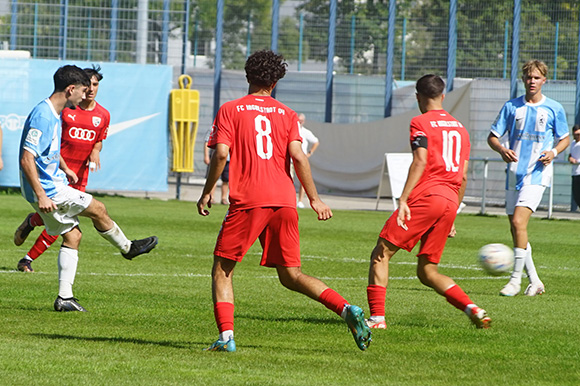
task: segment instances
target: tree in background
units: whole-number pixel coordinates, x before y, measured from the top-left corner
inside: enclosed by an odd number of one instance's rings
[[[503,77],[505,21],[509,21],[508,56],[511,52],[513,9],[513,0],[501,0],[490,2],[478,2],[471,0],[458,0],[457,27],[458,34],[456,75],[460,77]],[[406,44],[405,61],[406,78],[414,79],[428,72],[445,74],[447,65],[449,10],[449,0],[398,0],[395,33],[395,56],[394,73],[397,78],[402,72],[401,63],[403,38]],[[546,2],[522,0],[520,44],[520,55],[522,64],[529,57],[539,58],[550,65],[554,62],[556,22],[559,22],[558,79],[575,79],[574,73],[578,40],[577,23],[580,4],[573,1],[557,0]],[[355,72],[369,74],[385,74],[389,0],[342,0],[337,3],[337,21],[335,54],[344,71],[350,70],[351,52],[351,17],[355,15],[356,29],[354,43],[354,58]],[[311,48],[309,60],[327,61],[329,0],[305,0],[298,6],[297,13],[304,12],[305,26],[305,37]],[[406,35],[402,36],[403,19],[407,19]],[[508,75],[511,61],[508,57]]]
[[[226,2],[224,9],[224,19],[222,65],[228,69],[243,69],[247,56],[254,51],[271,48],[272,0],[239,0],[234,2]],[[215,54],[214,49],[209,49],[215,37],[217,10],[215,0],[196,0],[193,4],[199,17],[198,34],[197,38],[205,47],[204,53],[213,59]],[[298,36],[297,21],[292,19],[281,19],[279,26],[279,52],[287,59],[295,59],[298,55]],[[247,43],[248,29],[250,33],[250,53],[247,52]],[[195,31],[191,28],[190,38],[193,38]]]

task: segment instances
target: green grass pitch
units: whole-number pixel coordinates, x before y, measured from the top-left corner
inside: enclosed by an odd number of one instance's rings
[[[476,262],[477,249],[486,243],[499,242],[511,245],[506,217],[460,215],[457,220],[458,237],[448,241],[440,270],[455,279],[478,305],[486,309],[494,322],[490,330],[476,330],[464,315],[431,290],[421,285],[415,276],[415,255],[401,251],[392,259],[386,306],[388,330],[374,331],[372,344],[365,353],[358,350],[344,322],[320,304],[280,286],[273,269],[259,267],[260,249],[256,244],[237,268],[233,279],[236,293],[235,325],[237,353],[203,352],[217,337],[211,299],[210,278],[213,245],[227,207],[215,206],[208,217],[198,216],[194,203],[110,197],[99,197],[130,239],[158,235],[160,244],[150,254],[128,261],[94,231],[89,221],[82,219],[83,238],[74,294],[89,313],[56,313],[51,306],[57,294],[57,255],[59,242],[33,264],[36,273],[26,274],[15,271],[17,261],[25,254],[40,230],[35,230],[25,244],[17,248],[12,242],[13,232],[31,208],[18,194],[0,192],[0,384],[13,385],[202,385],[207,384],[342,385],[580,385],[580,242],[580,223],[573,221],[532,219],[529,229],[535,260],[548,294],[533,298],[522,296],[504,298],[497,295],[507,279],[485,275]],[[299,210],[304,272],[320,278],[350,301],[367,311],[366,282],[369,255],[388,213],[336,210],[330,222],[318,222],[312,210]]]

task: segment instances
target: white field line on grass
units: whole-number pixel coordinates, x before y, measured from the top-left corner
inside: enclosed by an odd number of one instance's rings
[[[190,277],[211,278],[210,274],[183,273],[177,274],[143,273],[106,273],[84,272],[78,272],[77,275],[98,276],[102,276],[141,277]],[[302,255],[301,258],[306,261],[311,260],[326,260],[334,262],[353,263],[363,263],[368,264],[368,260],[364,259],[350,257],[334,258],[312,255]],[[467,277],[461,277],[453,276],[453,279],[460,280],[504,280],[509,276],[505,275],[497,276],[485,275],[487,276]],[[470,265],[438,264],[442,268],[460,269],[476,271],[484,271],[476,264]],[[359,277],[317,277],[322,280],[367,280],[366,275]],[[579,270],[575,267],[556,267],[536,266],[540,269],[573,270]],[[389,277],[390,280],[416,280],[417,276],[401,276],[399,277]],[[416,262],[402,261],[391,261],[389,265],[416,265]],[[259,278],[262,279],[277,279],[277,275],[259,275],[250,277],[253,279]],[[11,273],[26,274],[15,270],[0,270],[0,273]],[[57,275],[57,272],[36,272],[32,274],[42,274]],[[235,276],[241,279],[249,278],[238,272]],[[246,255],[254,255],[261,256],[261,252],[250,252]]]
[[[77,272],[77,276],[88,276],[123,277],[183,277],[206,278],[210,278],[211,274],[197,274],[191,273],[171,274],[149,273],[106,273],[84,272]],[[42,272],[36,271],[33,273],[22,273],[15,269],[13,270],[0,270],[0,274],[40,275],[52,275],[57,276],[58,272]],[[368,279],[366,275],[359,277],[317,277],[322,280],[349,281],[365,281]],[[480,277],[453,277],[453,279],[460,280],[493,280],[497,279],[506,280],[509,276],[484,276]],[[239,273],[236,273],[236,278],[241,279],[278,279],[278,276],[274,275],[245,276]],[[405,277],[389,277],[389,280],[417,280],[417,276],[407,276]]]

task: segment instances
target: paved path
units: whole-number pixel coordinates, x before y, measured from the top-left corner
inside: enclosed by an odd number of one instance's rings
[[[333,209],[356,210],[375,210],[376,206],[376,198],[343,196],[333,195],[321,195],[322,200]],[[99,193],[108,194],[116,194],[129,197],[153,198],[163,200],[176,199],[176,184],[170,181],[167,192],[145,192],[141,191],[137,192],[125,191],[121,192],[115,191],[99,191]],[[199,199],[203,186],[203,180],[198,183],[188,184],[182,184],[180,191],[180,200],[195,202]],[[580,212],[560,211],[553,211],[552,217],[558,219],[580,220]],[[392,212],[393,208],[392,198],[382,198],[379,203],[378,210]],[[476,203],[470,204],[467,199],[468,206],[462,211],[465,213],[480,213],[481,205]],[[502,207],[487,207],[485,213],[495,215],[505,215],[505,209]],[[547,218],[549,213],[545,210],[540,210],[532,216],[540,218]],[[306,200],[305,204],[308,205]]]

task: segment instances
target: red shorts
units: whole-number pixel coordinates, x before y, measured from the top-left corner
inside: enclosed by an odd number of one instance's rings
[[[216,242],[213,255],[240,262],[258,237],[263,249],[261,265],[269,267],[281,266],[288,267],[301,267],[298,222],[298,214],[296,208],[286,207],[266,207],[268,208],[237,209],[230,210],[226,215]]]
[[[410,252],[419,241],[421,241],[421,246],[417,256],[424,256],[429,261],[433,263],[439,263],[450,231],[455,220],[458,206],[457,202],[451,201],[442,196],[434,195],[423,196],[412,202],[408,202],[411,213],[411,219],[405,222],[409,230],[405,230],[397,225],[398,209],[391,215],[380,233],[380,237],[390,242],[396,246],[404,249]]]

